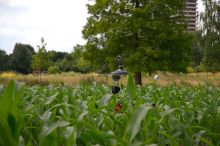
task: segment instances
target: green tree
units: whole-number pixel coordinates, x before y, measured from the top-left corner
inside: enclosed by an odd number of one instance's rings
[[[194,37],[193,42],[191,56],[191,64],[193,68],[194,66],[194,68],[199,66],[201,64],[202,60],[201,40],[202,39],[201,36],[201,32],[199,29],[198,31],[194,33]]]
[[[50,66],[48,69],[48,73],[53,74],[59,73],[59,71],[60,71],[58,66]]]
[[[34,48],[31,46],[27,44],[16,43],[13,51],[12,58],[11,62],[13,69],[14,70],[20,73],[27,74],[27,73],[31,73],[32,69],[31,66],[31,62],[32,56],[34,53]]]
[[[8,66],[8,60],[9,56],[7,55],[5,51],[0,49],[0,72],[3,71],[5,71],[9,69]]]
[[[73,59],[72,59],[70,54],[66,55],[65,56],[62,60],[56,62],[55,65],[59,67],[60,71],[64,72],[73,71],[74,71]]]
[[[47,70],[49,66],[49,59],[46,49],[46,42],[45,44],[44,39],[42,36],[41,41],[41,45],[39,45],[37,46],[39,50],[38,51],[34,56],[33,54],[32,61],[32,66],[34,70],[37,70],[41,72],[46,71],[47,71]]]
[[[191,45],[191,36],[186,32],[186,28],[182,11],[185,5],[185,0],[122,0],[118,1],[114,0],[96,0],[94,4],[87,5],[90,16],[87,23],[84,27],[83,34],[84,38],[88,40],[85,46],[87,54],[92,54],[89,56],[96,56],[90,59],[94,61],[101,58],[97,63],[102,64],[115,64],[117,55],[122,56],[125,65],[128,70],[135,73],[136,84],[141,84],[141,71],[145,71],[151,73],[157,70],[169,70],[175,72],[185,71],[189,61],[189,56]]]
[[[203,0],[203,5],[204,3],[205,10],[201,15],[203,25],[202,30],[202,45],[203,47],[202,52],[204,57],[203,58],[203,64],[206,68],[207,71],[213,71],[211,72],[219,71],[220,69],[220,34],[220,2],[219,0],[215,1],[211,0]]]
[[[115,68],[114,64],[111,63],[112,59],[113,58],[111,58],[107,56],[103,55],[105,53],[103,49],[98,48],[98,44],[96,42],[98,42],[98,39],[96,39],[95,42],[96,43],[93,43],[89,41],[85,46],[81,46],[81,47],[83,50],[83,56],[86,60],[90,61],[92,73],[93,72],[108,73],[115,69]],[[112,60],[114,61],[116,61],[117,60]]]
[[[49,59],[52,63],[55,63],[59,61],[64,59],[66,56],[70,55],[70,54],[66,52],[62,52],[51,50],[53,51],[48,51],[48,55]]]
[[[59,69],[59,71],[64,72],[65,72],[69,71],[74,70],[73,64],[73,60],[71,54],[70,54],[66,52],[49,51],[48,50],[48,54],[50,65],[49,69],[51,66],[53,70],[54,67],[58,67]]]
[[[74,51],[72,52],[72,56],[75,68],[75,72],[76,71],[84,73],[91,71],[93,71],[92,68],[91,62],[86,59],[85,58],[84,54],[85,50],[83,46],[77,44],[74,48]],[[92,58],[91,61],[93,61]]]

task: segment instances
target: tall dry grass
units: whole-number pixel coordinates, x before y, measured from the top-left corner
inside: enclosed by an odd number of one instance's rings
[[[114,84],[111,78],[111,75],[107,75],[94,73],[84,74],[69,72],[71,73],[64,73],[52,75],[49,74],[33,75],[34,74],[24,75],[12,73],[4,73],[0,74],[0,83],[4,84],[8,82],[9,80],[14,79],[27,83],[28,85],[43,84],[41,85],[57,84],[61,84],[65,85],[72,86],[80,84],[89,84],[95,81],[99,84],[106,84],[110,86]],[[143,85],[146,85],[150,83],[156,82],[156,84],[163,86],[174,83],[181,86],[184,85],[190,86],[211,85],[216,86],[220,86],[220,73],[199,73],[181,74],[165,73],[159,72],[159,80],[155,81],[153,78],[154,75],[150,76],[147,74],[142,74],[142,79]],[[123,76],[119,83],[119,84],[123,84],[126,85],[127,83],[127,76]]]

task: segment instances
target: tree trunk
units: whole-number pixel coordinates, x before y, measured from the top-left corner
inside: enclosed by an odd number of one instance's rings
[[[138,72],[136,72],[135,75],[135,84],[138,85],[142,86],[142,82],[141,73],[140,71]]]
[[[141,72],[140,71],[136,71],[138,72],[135,72],[135,84],[141,86],[142,86]],[[135,34],[134,32],[135,38],[135,43],[137,49],[138,47],[139,35],[138,31],[139,32],[138,30]],[[139,8],[140,7],[140,3],[139,0],[136,0],[135,3],[135,8]]]

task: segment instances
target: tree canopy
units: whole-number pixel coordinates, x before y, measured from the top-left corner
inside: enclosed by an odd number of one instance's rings
[[[31,68],[31,60],[32,56],[34,53],[34,48],[31,46],[27,44],[17,43],[16,43],[14,47],[13,54],[12,53],[12,58],[11,62],[13,70],[17,71],[17,72],[25,74],[30,73],[31,73],[32,69]]]
[[[101,58],[102,61],[95,61],[101,64],[115,64],[115,59],[118,55],[122,56],[126,68],[135,73],[139,73],[142,71],[146,71],[150,73],[157,70],[166,70],[174,72],[180,72],[185,70],[189,62],[189,55],[191,47],[191,36],[186,32],[186,28],[182,11],[184,8],[185,0],[119,0],[121,1],[113,0],[97,0],[92,4],[88,5],[88,11],[90,15],[88,21],[83,30],[83,35],[87,42],[85,46],[86,52],[88,54],[93,54],[89,56],[97,56],[96,58],[92,58],[93,61]]]

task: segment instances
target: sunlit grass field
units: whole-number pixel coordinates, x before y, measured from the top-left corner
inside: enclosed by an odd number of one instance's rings
[[[10,72],[6,73],[0,73],[0,82],[2,83],[6,83],[11,79],[15,79],[26,83],[29,85],[42,84],[42,85],[57,84],[62,83],[60,84],[71,86],[77,85],[81,83],[91,83],[95,81],[96,83],[101,84],[105,84],[111,86],[112,84],[112,79],[110,74],[101,74],[93,73],[83,74],[71,72],[58,74],[53,74],[55,75],[50,74],[32,75],[34,74],[25,75],[17,74]],[[156,83],[159,85],[164,86],[175,83],[176,85],[197,86],[207,85],[220,86],[220,73],[196,73],[180,74],[166,73],[161,72],[157,73],[159,75],[159,79]],[[142,73],[142,79],[143,85],[147,85],[150,83],[155,82],[153,78],[155,74],[152,74],[150,77],[147,73]],[[127,76],[123,76],[121,80],[120,79],[120,84],[126,85],[127,83]]]

